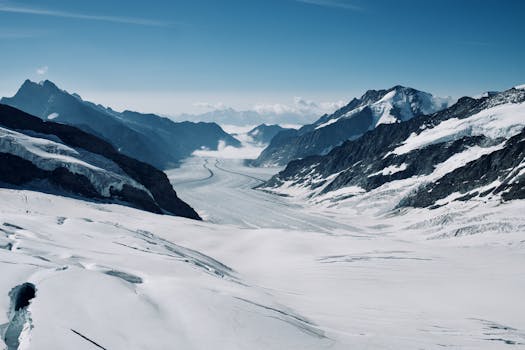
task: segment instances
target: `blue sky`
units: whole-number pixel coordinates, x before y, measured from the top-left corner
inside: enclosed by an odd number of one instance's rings
[[[321,102],[346,101],[370,88],[386,88],[400,83],[440,95],[459,96],[506,88],[525,83],[525,24],[525,1],[517,0],[413,0],[269,0],[63,1],[0,0],[0,95],[12,95],[24,79],[40,80],[49,79],[66,89],[107,105],[170,114],[187,111],[194,112],[206,104],[247,108],[255,105],[292,104],[295,97]]]

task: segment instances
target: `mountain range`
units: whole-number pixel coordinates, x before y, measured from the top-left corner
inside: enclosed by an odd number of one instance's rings
[[[55,84],[48,80],[38,83],[26,80],[15,95],[10,98],[2,98],[0,102],[24,111],[42,119],[75,126],[87,132],[95,135],[109,142],[122,153],[150,164],[160,169],[164,169],[176,166],[180,160],[189,156],[196,150],[203,149],[216,150],[220,142],[229,146],[240,147],[240,142],[222,130],[220,126],[215,123],[200,123],[186,122],[176,123],[169,119],[152,114],[145,114],[129,111],[120,113],[113,110],[84,100],[77,94],[70,94],[66,91],[59,89]]]
[[[259,166],[286,165],[289,161],[309,156],[326,154],[333,148],[348,140],[357,139],[366,132],[373,129],[381,124],[388,124],[406,121],[418,115],[431,113],[442,109],[448,106],[450,100],[435,97],[428,93],[416,90],[412,88],[399,86],[384,90],[369,90],[360,98],[355,98],[346,105],[332,114],[323,116],[313,123],[304,126],[297,130],[287,130],[277,134],[270,144],[260,155],[253,164]]]
[[[333,203],[355,198],[363,203],[363,198],[375,194],[374,201],[368,202],[382,203],[388,198],[393,198],[386,210],[404,207],[438,207],[454,201],[474,200],[482,202],[490,200],[503,201],[525,197],[525,88],[513,88],[503,92],[488,94],[480,98],[463,97],[450,107],[435,113],[414,117],[404,122],[380,124],[357,139],[347,141],[324,155],[312,156],[290,162],[284,170],[259,188],[285,195],[301,196],[315,201]]]
[[[222,125],[251,126],[264,123],[277,124],[301,125],[312,122],[318,114],[308,111],[291,111],[278,113],[274,111],[256,110],[239,110],[229,107],[212,110],[201,114],[181,114],[173,117],[174,120],[181,121],[208,122],[214,122]]]
[[[200,219],[199,215],[187,204],[177,197],[165,173],[146,163],[134,159],[120,153],[109,143],[75,127],[50,121],[45,121],[12,107],[0,104],[0,178],[0,182],[10,187],[40,191],[71,197],[78,197],[98,202],[123,204],[155,213],[176,215],[194,219]]]

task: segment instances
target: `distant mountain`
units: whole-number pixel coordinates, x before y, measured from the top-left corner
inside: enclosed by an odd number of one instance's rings
[[[198,214],[187,204],[178,198],[166,175],[152,166],[119,153],[107,142],[72,126],[42,120],[10,106],[0,104],[0,170],[0,183],[27,189],[37,190],[72,196],[77,196],[103,202],[119,203],[156,213],[165,213],[195,219],[200,219]]]
[[[286,165],[289,161],[312,155],[321,155],[326,154],[333,148],[348,140],[356,139],[365,133],[381,124],[397,123],[408,120],[418,115],[432,113],[447,107],[449,101],[437,98],[428,93],[401,86],[396,86],[387,90],[369,90],[359,99],[355,98],[348,104],[332,114],[323,116],[312,124],[306,125],[298,130],[284,131],[276,136],[268,147],[263,151],[254,164],[259,166],[278,165]]]
[[[223,109],[218,109],[200,114],[183,114],[172,117],[176,120],[181,121],[186,120],[191,121],[214,122],[223,125],[250,126],[264,123],[275,124],[288,124],[301,125],[312,122],[316,117],[314,114],[293,112],[280,113],[270,112],[260,112],[253,110],[247,110],[241,111],[231,108],[225,108]]]
[[[490,94],[478,99],[464,97],[451,107],[433,114],[421,116],[396,124],[383,124],[366,133],[359,139],[347,142],[323,156],[313,156],[290,162],[285,169],[260,188],[282,194],[303,196],[315,201],[339,202],[346,199],[361,198],[361,202],[376,205],[390,201],[391,207],[432,207],[444,205],[450,202],[470,200],[483,201],[491,200],[502,201],[525,197],[525,90],[513,88],[502,93]],[[373,200],[363,201],[366,196],[375,196]]]
[[[265,124],[261,124],[251,130],[246,134],[251,137],[253,141],[259,144],[269,144],[275,135],[282,131],[287,130],[291,130],[293,129],[284,128],[276,124],[270,125]]]
[[[175,123],[169,119],[152,114],[144,114],[127,111],[119,113],[111,109],[82,100],[77,94],[70,94],[60,89],[53,83],[47,80],[39,84],[26,80],[13,98],[2,98],[1,103],[17,108],[42,119],[72,125],[102,138],[109,142],[122,153],[146,162],[162,169],[168,168],[173,166],[182,159],[191,155],[193,151],[204,148],[216,150],[220,141],[230,146],[239,147],[240,142],[225,132],[215,123]]]

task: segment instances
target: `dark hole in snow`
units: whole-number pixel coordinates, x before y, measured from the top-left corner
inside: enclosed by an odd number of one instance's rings
[[[28,306],[30,302],[36,295],[36,290],[35,286],[31,283],[25,283],[16,287],[12,290],[12,294],[14,303],[14,310],[17,311]]]
[[[0,245],[0,249],[11,250],[12,250],[13,246],[13,244],[12,243],[8,243],[4,245]]]
[[[29,306],[30,302],[36,295],[36,288],[34,284],[30,283],[24,283],[15,287],[10,291],[9,296],[11,300],[11,306],[8,315],[9,322],[4,326],[5,330],[3,334],[4,341],[7,347],[7,350],[18,350],[20,345],[21,337],[24,330],[28,328],[31,329],[31,319],[29,311],[27,308]]]

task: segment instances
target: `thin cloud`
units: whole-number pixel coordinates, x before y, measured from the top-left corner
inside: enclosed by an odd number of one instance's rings
[[[337,8],[348,10],[357,11],[363,11],[362,7],[353,4],[347,1],[343,0],[296,0],[296,1],[301,3],[319,6]]]
[[[48,66],[45,66],[37,68],[36,73],[39,75],[43,75],[47,74],[48,70]]]
[[[46,9],[31,7],[26,7],[4,4],[0,4],[0,12],[9,13],[13,13],[34,15],[65,18],[86,20],[99,21],[146,26],[165,27],[170,26],[169,22],[148,19],[127,17],[123,17],[99,15],[92,15],[72,12]]]
[[[231,108],[223,103],[223,102],[214,103],[200,102],[196,102],[198,103],[194,103],[193,106],[204,109],[213,110],[226,110]]]

